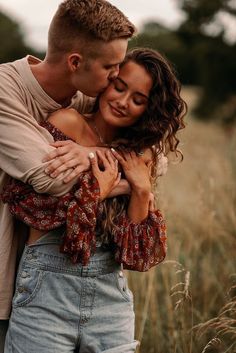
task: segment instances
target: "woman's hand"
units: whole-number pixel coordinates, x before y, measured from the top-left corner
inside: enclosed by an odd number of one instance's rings
[[[98,182],[100,189],[100,199],[101,201],[108,197],[108,196],[113,189],[118,185],[120,181],[121,175],[118,171],[118,161],[114,159],[111,153],[112,152],[106,151],[105,154],[104,154],[99,151],[96,151],[96,153],[103,166],[103,170],[101,170],[99,165],[100,163],[98,165],[98,160],[95,156],[94,153],[90,153],[89,156],[91,164],[92,171]]]
[[[125,152],[119,153],[112,149],[112,152],[121,165],[125,174],[126,178],[130,185],[132,191],[139,191],[147,193],[151,193],[150,171],[151,161],[146,163],[142,157],[137,155],[134,151],[130,152]]]

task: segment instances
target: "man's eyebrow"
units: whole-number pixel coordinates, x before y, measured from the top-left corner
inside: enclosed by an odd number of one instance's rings
[[[116,80],[119,80],[121,83],[127,87],[128,87],[128,84],[119,77],[117,77]],[[138,94],[147,99],[150,98],[148,96],[138,91],[134,93]]]

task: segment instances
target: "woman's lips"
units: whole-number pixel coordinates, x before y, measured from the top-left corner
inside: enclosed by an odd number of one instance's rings
[[[119,110],[111,105],[110,106],[110,107],[112,111],[116,116],[121,117],[125,117],[126,115],[124,112]]]

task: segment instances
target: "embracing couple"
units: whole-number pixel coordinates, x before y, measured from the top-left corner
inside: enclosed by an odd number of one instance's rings
[[[180,98],[180,85],[170,64],[160,53],[150,49],[140,48],[126,53],[128,41],[134,34],[135,28],[122,12],[105,0],[65,0],[59,7],[50,24],[46,57],[43,61],[31,56],[9,63],[0,65],[0,186],[1,197],[0,212],[0,315],[2,344],[10,316],[4,352],[35,353],[41,352],[126,353],[135,352],[133,297],[128,287],[123,269],[146,271],[164,260],[166,253],[166,228],[162,214],[155,206],[153,188],[157,178],[166,168],[166,155],[170,152],[178,153],[177,131],[184,127],[185,102]],[[20,248],[26,240],[23,255]]]

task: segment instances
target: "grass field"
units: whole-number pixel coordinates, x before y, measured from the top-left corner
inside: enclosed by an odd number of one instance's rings
[[[153,269],[147,273],[129,273],[129,282],[135,297],[136,325],[136,337],[142,342],[138,353],[231,353],[236,352],[236,173],[236,138],[231,131],[225,131],[217,125],[195,121],[191,115],[191,109],[197,98],[197,91],[190,89],[184,89],[183,94],[190,106],[190,111],[186,118],[187,128],[179,135],[181,142],[180,147],[184,155],[184,161],[179,164],[170,164],[167,175],[161,178],[158,187],[158,194],[159,206],[164,212],[168,228],[168,254],[165,262]]]

